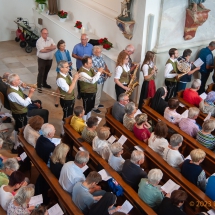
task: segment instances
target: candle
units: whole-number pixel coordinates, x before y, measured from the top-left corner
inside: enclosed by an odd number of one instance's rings
[[[83,35],[85,33],[85,29],[86,28],[82,27],[81,32]]]

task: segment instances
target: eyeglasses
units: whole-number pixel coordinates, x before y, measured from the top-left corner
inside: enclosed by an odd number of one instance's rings
[[[123,101],[129,102],[129,99],[127,99]]]

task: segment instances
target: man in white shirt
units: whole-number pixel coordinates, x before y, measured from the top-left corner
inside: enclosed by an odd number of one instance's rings
[[[165,99],[167,101],[173,96],[175,96],[176,91],[177,81],[176,77],[178,72],[177,65],[177,63],[176,62],[179,55],[178,50],[176,48],[172,48],[169,50],[169,54],[170,58],[167,60],[165,68],[165,84],[167,87],[167,91],[168,91],[167,95]]]
[[[60,103],[63,110],[63,112],[62,125],[64,124],[64,118],[68,118],[67,117],[72,115],[73,113],[74,106],[75,102],[75,98],[74,91],[75,85],[79,77],[79,75],[77,72],[73,77],[73,79],[69,74],[69,65],[67,61],[66,61],[63,60],[58,63],[58,67],[60,70],[60,71],[57,76],[57,84],[61,94],[62,96],[63,94],[64,98],[60,98]],[[64,133],[63,125],[62,128],[61,134],[63,135]]]
[[[170,145],[164,149],[163,158],[169,165],[173,167],[179,171],[182,169],[180,169],[180,165],[184,160],[184,159],[183,155],[179,152],[179,148],[182,146],[183,138],[181,135],[177,134],[173,134],[170,138]]]
[[[48,73],[52,65],[52,60],[55,52],[56,46],[52,38],[48,37],[48,30],[45,28],[44,27],[41,31],[41,36],[37,41],[36,45],[37,49],[38,65],[38,69],[37,84],[38,88],[44,87],[45,88],[51,88],[51,86],[47,84],[47,79]]]
[[[89,153],[86,151],[78,151],[75,157],[74,163],[73,161],[72,161],[65,163],[62,168],[60,175],[59,182],[63,188],[65,190],[70,193],[72,193],[73,188],[76,183],[79,182],[83,182],[85,179],[85,177],[81,168],[85,166],[89,160]]]

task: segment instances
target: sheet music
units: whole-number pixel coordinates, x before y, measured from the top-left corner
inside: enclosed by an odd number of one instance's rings
[[[112,134],[111,137],[107,140],[110,144],[114,143],[114,142],[116,139]]]
[[[211,112],[209,112],[207,116],[204,120],[204,121],[209,120],[211,116]]]
[[[121,212],[126,213],[124,214],[128,214],[131,210],[133,207],[129,201],[127,200],[126,200],[118,211]]]
[[[134,146],[134,148],[140,151],[144,151],[144,149],[142,147],[138,146]]]
[[[181,187],[180,186],[170,179],[160,188],[167,193],[171,193],[175,190],[177,190]]]
[[[109,174],[105,169],[102,169],[102,170],[98,172],[101,176],[102,178],[102,180],[106,181],[110,179],[111,178],[112,178]]]
[[[212,209],[207,212],[209,215],[215,215],[215,210]]]
[[[188,118],[188,110],[186,110],[181,114],[182,118]]]
[[[81,168],[82,172],[85,172],[89,167],[90,166],[86,165],[85,166]]]
[[[53,138],[52,137],[51,142],[55,144],[55,146],[59,145],[61,142],[61,138]]]
[[[43,198],[42,194],[39,195],[31,197],[29,204],[31,206],[36,206],[43,203]]]
[[[116,142],[119,142],[122,146],[124,144],[127,139],[123,134],[118,141]]]
[[[206,99],[207,95],[205,92],[201,94],[200,96],[204,101]]]
[[[138,109],[134,115],[135,118],[138,114],[142,114],[142,112]]]
[[[98,124],[101,122],[102,118],[97,116],[98,120]]]
[[[48,209],[48,214],[51,215],[63,215],[64,214],[62,210],[59,205],[60,204],[55,204],[54,206]]]
[[[192,64],[196,66],[194,67],[200,67],[205,63],[200,59],[202,58],[199,58]]]
[[[82,147],[79,147],[79,150],[82,151],[87,151],[86,148]]]
[[[21,155],[20,153],[20,157],[23,162],[27,157],[27,155],[24,151]]]

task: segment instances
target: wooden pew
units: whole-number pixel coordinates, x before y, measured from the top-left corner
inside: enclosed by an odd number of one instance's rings
[[[148,172],[149,170],[153,168],[157,168],[161,169],[164,175],[163,177],[163,181],[165,182],[169,179],[171,179],[176,183],[180,185],[181,189],[185,190],[188,194],[188,198],[186,202],[185,201],[184,209],[187,214],[196,214],[199,209],[196,204],[194,207],[190,207],[189,203],[193,201],[194,202],[210,202],[212,206],[211,207],[215,208],[213,204],[212,205],[212,200],[206,196],[204,192],[203,192],[197,187],[190,182],[182,176],[180,172],[179,172],[175,169],[167,164],[159,155],[150,148],[149,148],[147,144],[137,139],[132,132],[127,130],[126,128],[111,115],[111,108],[109,108],[105,116],[106,118],[106,123],[111,129],[111,133],[118,136],[118,138],[122,134],[128,138],[126,142],[123,146],[126,145],[126,147],[130,148],[130,149],[136,145],[140,146],[144,149],[145,159],[143,167],[144,167],[144,170]],[[203,205],[205,206],[201,208],[201,210],[206,211],[210,209],[210,205]]]
[[[65,135],[63,139],[63,142],[74,145],[78,150],[80,148],[78,147],[83,147],[89,152],[91,161],[95,164],[93,165],[99,165],[99,164],[123,187],[124,191],[124,195],[129,202],[141,213],[138,214],[145,214],[156,215],[156,213],[146,204],[142,201],[138,195],[128,184],[124,182],[121,176],[103,159],[92,149],[91,145],[86,142],[84,142],[79,133],[74,130],[70,125],[71,117],[69,117],[65,119],[64,129],[65,131]]]
[[[176,125],[173,124],[167,120],[161,115],[159,114],[150,107],[144,103],[142,111],[145,112],[148,116],[148,117],[157,123],[158,121],[162,121],[167,124],[166,125],[177,133],[183,136],[183,139],[184,137],[182,148],[181,146],[180,151],[185,157],[188,156],[193,149],[199,148],[205,151],[206,153],[206,157],[201,165],[202,167],[205,171],[208,176],[214,173],[215,161],[215,153],[201,144],[195,139],[184,132]]]
[[[27,155],[30,159],[36,168],[39,172],[44,178],[46,180],[50,187],[58,198],[63,207],[63,209],[65,209],[69,215],[83,215],[83,214],[79,208],[74,204],[71,197],[68,192],[65,191],[61,186],[58,181],[58,180],[52,173],[48,167],[42,159],[37,155],[36,151],[25,139],[23,135],[23,130],[22,130],[19,135],[18,137],[23,146],[23,148]]]

